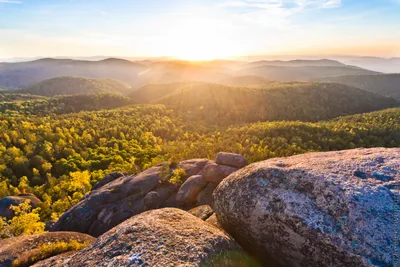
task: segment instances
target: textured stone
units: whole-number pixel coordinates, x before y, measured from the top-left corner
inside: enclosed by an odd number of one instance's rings
[[[312,153],[279,159],[273,159],[253,164],[231,175],[218,186],[214,193],[216,214],[219,222],[226,231],[248,251],[271,266],[280,263],[286,266],[395,266],[396,260],[395,234],[400,228],[399,221],[394,219],[399,216],[395,208],[395,200],[400,200],[400,149],[373,148],[321,153]]]
[[[202,174],[205,181],[208,182],[219,184],[221,181],[232,173],[238,170],[238,169],[233,167],[221,165],[219,165],[215,163],[210,163],[205,166]]]
[[[209,183],[200,193],[197,198],[197,206],[206,205],[213,207],[213,193],[215,189],[217,186],[217,184],[211,183]]]
[[[93,186],[92,190],[95,190],[123,176],[124,174],[120,172],[115,172],[111,173],[102,178],[102,179]]]
[[[158,194],[159,198],[159,203],[153,203],[155,206],[151,208],[170,206],[178,206],[175,200],[178,189],[176,185],[169,183],[168,176],[178,167],[184,169],[187,175],[181,179],[185,182],[188,177],[199,173],[210,160],[206,159],[195,159],[180,162],[176,164],[167,163],[163,163],[148,169],[134,176],[122,176],[111,181],[94,190],[88,194],[78,203],[62,215],[61,217],[51,229],[53,231],[71,231],[87,233],[93,236],[99,236],[130,217],[141,213],[148,209],[145,205],[145,198],[149,192],[154,192]]]
[[[221,226],[218,222],[217,217],[215,213],[213,213],[210,217],[205,220],[208,223],[222,230],[223,230]]]
[[[75,254],[76,252],[74,251],[72,252],[68,252],[57,255],[39,262],[38,262],[30,267],[49,267],[68,266],[68,262],[70,261],[71,256]]]
[[[204,222],[200,219],[182,210],[170,208],[152,210],[130,218],[101,236],[93,243],[84,249],[71,256],[65,266],[74,266],[72,267],[88,266],[198,266],[212,262],[222,253],[227,253],[231,252],[242,253],[240,248],[234,240],[218,229]],[[221,263],[233,264],[232,260],[228,257]],[[232,265],[222,265],[225,266],[234,266]]]
[[[91,243],[96,239],[86,234],[71,232],[57,232],[49,233],[45,233],[34,235],[23,236],[1,240],[0,241],[0,266],[5,267],[12,266],[12,262],[15,260],[21,260],[26,258],[29,256],[36,256],[40,255],[40,246],[44,244],[49,244],[57,242],[68,242],[73,240],[77,241],[81,243]]]
[[[189,206],[193,205],[196,201],[198,196],[201,191],[207,184],[201,175],[194,175],[190,177],[180,186],[180,187],[176,196],[176,200],[179,205],[185,206]]]
[[[193,215],[203,220],[204,221],[210,217],[214,212],[212,208],[208,205],[202,205],[189,210],[188,212]]]
[[[153,191],[152,191],[148,193],[147,193],[144,199],[144,206],[146,211],[149,210],[155,209],[159,208],[162,200],[157,192]]]
[[[221,165],[225,165],[234,167],[238,168],[242,168],[249,164],[248,163],[248,162],[242,155],[238,154],[223,152],[219,152],[217,155],[216,159],[216,163]]]

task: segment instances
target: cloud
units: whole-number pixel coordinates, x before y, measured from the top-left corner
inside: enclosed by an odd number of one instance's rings
[[[263,26],[278,28],[283,28],[290,25],[290,17],[307,10],[318,9],[339,8],[342,4],[342,0],[229,0],[218,3],[218,7],[228,9],[235,14],[246,21],[256,23]]]
[[[0,5],[1,3],[10,4],[22,4],[22,1],[10,0],[0,0]]]

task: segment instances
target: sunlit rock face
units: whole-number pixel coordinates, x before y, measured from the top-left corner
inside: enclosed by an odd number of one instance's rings
[[[239,260],[240,266],[251,266],[243,264],[248,260],[246,255],[234,240],[221,230],[182,210],[174,208],[165,208],[142,213],[125,221],[101,236],[92,244],[80,251],[72,255],[66,260],[68,266],[233,266]]]
[[[265,263],[274,263],[286,266],[395,266],[400,263],[395,252],[399,250],[398,235],[400,227],[399,221],[400,213],[399,207],[400,195],[400,149],[373,148],[321,153],[312,153],[285,158],[269,160],[253,164],[238,171],[223,180],[214,192],[215,210],[219,222],[226,231],[247,250]]]
[[[217,157],[221,164],[208,159],[194,159],[177,162],[166,162],[150,168],[136,175],[128,175],[121,173],[112,173],[106,176],[96,184],[93,191],[88,194],[78,203],[64,213],[51,229],[53,231],[71,231],[87,233],[93,236],[99,236],[129,218],[145,211],[168,207],[176,207],[186,210],[203,205],[213,205],[212,193],[218,184],[232,173],[238,170],[237,166],[244,166],[247,162],[242,155],[227,153],[219,153]]]

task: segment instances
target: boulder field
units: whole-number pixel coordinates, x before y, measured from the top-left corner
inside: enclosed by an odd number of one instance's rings
[[[32,266],[142,266],[283,267],[373,267],[400,267],[400,148],[371,148],[306,154],[283,158],[276,158],[248,165],[243,156],[227,153],[220,153],[215,161],[200,159],[160,164],[134,176],[113,172],[97,184],[95,189],[64,214],[52,228],[58,231],[75,231],[100,237],[78,252],[61,253],[37,263]],[[18,246],[23,256],[38,248],[18,239],[35,240],[35,236],[9,238],[0,242],[0,260],[11,262],[18,257]],[[82,234],[65,232],[65,236]],[[8,246],[13,245],[13,252],[8,252]]]
[[[400,230],[400,149],[375,148],[319,153],[311,153],[285,158],[278,158],[252,164],[236,172],[222,181],[214,192],[215,211],[219,224],[246,250],[267,266],[317,267],[322,266],[400,266],[399,234]]]
[[[113,173],[105,177],[96,185],[94,190],[87,195],[77,204],[62,215],[52,228],[52,231],[71,231],[85,233],[95,236],[99,236],[125,220],[133,216],[148,210],[167,207],[175,207],[187,210],[200,205],[212,205],[212,194],[217,185],[225,178],[247,164],[247,160],[242,155],[222,152],[218,154],[216,162],[206,159],[195,159],[183,161],[178,163],[170,162],[159,164],[136,175],[127,175],[120,173]]]

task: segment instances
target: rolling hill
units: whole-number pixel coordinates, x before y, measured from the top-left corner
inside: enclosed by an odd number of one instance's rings
[[[125,95],[130,93],[132,91],[131,87],[127,84],[120,82],[116,80],[106,79],[91,79],[80,77],[65,76],[63,77],[58,77],[46,80],[40,82],[24,88],[19,90],[15,90],[15,92],[26,94],[39,95],[50,97],[60,95],[88,94],[94,94],[103,92],[110,93],[117,93]]]
[[[395,107],[400,104],[394,99],[367,92],[357,88],[339,84],[321,83],[281,83],[275,82],[260,88],[231,87],[226,85],[203,83],[169,84],[151,85],[151,90],[147,87],[137,90],[131,97],[144,103],[151,103],[164,104],[168,107],[181,112],[186,116],[219,124],[244,123],[261,121],[286,120],[316,121],[330,119],[340,116],[372,111],[386,108]]]
[[[56,59],[46,58],[28,62],[10,63],[0,63],[0,87],[15,88],[22,88],[47,79],[62,76],[77,76],[89,78],[106,78],[119,80],[127,83],[131,85],[142,85],[139,74],[147,69],[147,67],[141,64],[125,60],[113,58],[96,61],[91,61],[64,59]]]
[[[366,75],[377,74],[379,73],[352,66],[289,66],[261,65],[263,66],[250,67],[243,69],[239,70],[234,74],[239,75],[253,75],[262,77],[267,79],[281,81],[310,81],[321,78],[326,77],[331,77],[345,75]]]
[[[119,94],[102,93],[92,94],[63,95],[49,98],[47,97],[25,94],[17,94],[13,93],[11,94],[0,94],[0,113],[12,114],[19,113],[26,115],[34,115],[47,116],[53,114],[61,114],[74,113],[82,111],[89,111],[107,109],[112,109],[132,104],[130,99]]]
[[[256,61],[252,62],[247,65],[249,67],[270,66],[278,66],[295,67],[316,66],[327,66],[336,67],[347,66],[339,61],[326,59],[312,60],[303,60],[299,59],[297,60],[291,60],[287,61],[277,60],[266,60]]]
[[[383,74],[381,75],[354,75],[333,77],[320,79],[318,80],[322,81],[340,83],[360,88],[364,90],[382,95],[388,96],[400,101],[400,74]]]
[[[234,86],[254,87],[261,86],[272,83],[274,82],[258,76],[250,75],[246,75],[248,76],[235,76],[225,79],[222,80],[218,82],[225,85]]]

